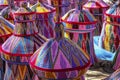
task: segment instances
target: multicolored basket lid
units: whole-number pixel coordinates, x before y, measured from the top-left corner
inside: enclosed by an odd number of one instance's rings
[[[38,14],[46,14],[53,13],[55,10],[56,9],[51,6],[45,3],[41,2],[37,2],[36,4],[31,7],[31,9],[37,13]]]
[[[79,30],[84,31],[88,31],[96,29],[95,28],[95,24],[96,26],[97,21],[93,15],[89,12],[86,10],[73,9],[68,12],[61,18],[62,22],[66,23],[65,24],[65,29],[72,30],[78,30],[81,31]],[[73,24],[78,25],[77,27],[71,26],[73,25],[75,25]]]
[[[104,20],[104,16],[105,18],[104,14],[108,9],[109,8],[108,4],[107,4],[102,0],[89,0],[83,7],[83,9],[88,10],[91,14],[95,15],[94,16],[97,20],[98,21],[97,24],[96,28],[94,32],[94,35],[97,36],[101,34],[102,27]]]
[[[90,0],[82,7],[92,9],[98,8],[96,9],[101,8],[109,8],[109,6],[102,0]]]
[[[39,34],[38,35],[38,30],[35,23],[35,12],[31,12],[33,11],[31,9],[27,7],[27,3],[22,3],[22,5],[14,14],[15,22],[14,20],[15,24],[15,28],[12,36],[8,38],[2,46],[1,49],[3,58],[7,61],[20,63],[23,62],[23,63],[26,62],[28,63],[29,59],[30,56],[33,55],[34,51],[36,51],[43,43],[47,41],[47,39],[43,36]],[[7,20],[6,23],[9,23]]]
[[[36,4],[31,7],[32,10],[36,12],[36,24],[38,28],[40,34],[44,35],[45,37],[50,38],[54,37],[54,31],[55,23],[54,22],[55,8],[54,8],[51,6],[45,3],[41,2],[37,2]]]
[[[118,24],[119,25],[120,20],[119,22],[120,16],[120,2],[118,0],[114,5],[107,10],[105,14],[106,16],[106,21],[109,23],[111,23],[115,25],[116,24],[117,25]]]
[[[38,49],[30,59],[30,63],[31,67],[34,71],[39,77],[39,78],[54,79],[67,79],[71,78],[71,79],[79,77],[83,75],[84,75],[84,74],[88,68],[90,64],[90,59],[88,55],[89,54],[87,54],[78,46],[73,42],[70,40],[66,38],[64,38],[63,25],[59,23],[56,23],[56,25],[55,30],[56,34],[55,38],[49,40]]]
[[[108,51],[113,52],[113,53],[116,52],[117,48],[118,48],[120,43],[119,44],[120,40],[120,27],[119,29],[120,25],[119,23],[120,21],[120,15],[119,10],[120,12],[120,6],[119,8],[120,4],[119,0],[117,0],[119,1],[115,3],[117,4],[114,4],[111,8],[107,10],[105,14],[106,18],[106,20],[103,25],[102,31],[99,39],[99,47],[103,48]]]

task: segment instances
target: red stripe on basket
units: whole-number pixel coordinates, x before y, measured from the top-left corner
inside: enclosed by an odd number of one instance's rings
[[[61,21],[67,23],[71,24],[75,24],[79,25],[77,24],[81,25],[85,25],[96,24],[97,22],[97,20],[92,22],[77,22],[69,21],[61,19]]]
[[[1,35],[0,36],[1,37],[8,37],[12,35],[12,32],[11,34]]]
[[[27,36],[33,36],[39,33],[37,32],[36,32],[32,34],[15,34],[13,33],[14,36],[22,37]]]
[[[49,69],[41,68],[37,66],[36,66],[31,62],[29,62],[31,66],[32,67],[42,71],[53,72],[65,72],[77,70],[81,70],[86,68],[90,66],[90,60],[86,65],[81,67],[81,66],[73,68],[61,69]]]
[[[27,54],[19,53],[14,53],[8,52],[2,49],[2,47],[0,47],[0,52],[1,50],[2,54],[6,54],[12,56],[18,56],[25,57],[29,57],[33,55],[33,53],[25,53]]]

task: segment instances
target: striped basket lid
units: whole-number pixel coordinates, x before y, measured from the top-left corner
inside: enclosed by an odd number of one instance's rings
[[[15,28],[13,34],[17,36],[27,36],[34,35],[38,33],[38,29],[37,29],[35,21],[36,17],[35,11],[34,13],[31,9],[27,7],[27,2],[23,2],[21,5],[21,6],[15,13],[14,11],[14,16]]]
[[[37,13],[38,14],[44,14],[53,13],[55,10],[55,8],[45,3],[41,2],[37,2],[36,4],[31,7],[31,9]]]
[[[120,16],[120,4],[119,0],[113,5],[111,6],[113,7],[111,7],[107,10],[105,14],[106,18],[106,21],[111,24],[114,25],[120,26],[119,25],[120,20],[119,22]]]
[[[49,72],[53,72],[57,73],[61,72],[66,73],[66,71],[69,75],[69,72],[73,71],[73,72],[77,70],[78,72],[84,70],[88,68],[90,64],[90,59],[88,54],[83,51],[80,47],[75,44],[75,43],[68,39],[63,37],[64,33],[63,30],[62,25],[58,23],[55,28],[56,36],[54,39],[51,39],[49,40],[38,49],[33,55],[34,56],[31,56],[30,60],[30,64],[32,68],[32,69],[36,69],[36,71],[43,71],[43,73]],[[80,76],[82,75],[86,72],[84,72],[79,75]],[[38,76],[41,77],[43,76]],[[74,77],[76,77],[75,75]]]
[[[102,0],[90,0],[82,7],[92,9],[104,8],[108,8],[109,6]]]
[[[112,17],[119,18],[120,16],[120,4],[119,0],[115,3],[115,4],[106,11],[106,15],[110,17]]]
[[[16,58],[12,59],[13,58],[7,58],[9,59],[12,61],[12,60],[15,61],[13,60],[17,61],[17,58],[18,57],[29,57],[33,54],[35,50],[39,48],[47,39],[43,36],[39,34],[38,35],[38,30],[35,23],[35,19],[34,21],[29,21],[36,18],[32,17],[36,14],[30,11],[33,11],[27,7],[27,9],[23,9],[25,8],[23,6],[19,8],[15,14],[16,19],[15,24],[15,28],[12,36],[8,38],[2,46],[1,49],[3,53],[3,55],[6,55],[11,57],[12,56],[16,57]],[[5,23],[8,23],[6,20]],[[25,4],[24,2],[22,5]],[[30,15],[32,16],[27,16]],[[21,20],[24,19],[26,20]],[[6,58],[8,57],[4,57]],[[25,59],[26,61],[26,58]]]
[[[95,24],[96,26],[97,21],[93,15],[88,11],[86,10],[73,9],[69,11],[61,18],[61,21],[65,23],[65,26],[68,25],[73,25],[74,27],[74,25],[78,26],[77,31],[78,29],[81,30],[89,30],[87,31],[95,29]],[[66,27],[64,28],[68,29],[70,27]],[[77,29],[72,28],[75,30]],[[85,27],[82,27],[83,26]]]

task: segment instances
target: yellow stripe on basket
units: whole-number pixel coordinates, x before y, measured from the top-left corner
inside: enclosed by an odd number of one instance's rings
[[[110,51],[109,40],[110,42],[110,31],[111,25],[110,24],[106,24],[105,32],[106,32],[104,44],[105,49],[109,51]]]
[[[4,33],[0,28],[0,34],[3,35],[4,35]]]
[[[70,39],[69,34],[69,32],[65,32],[64,34],[65,38],[66,38]]]
[[[66,28],[71,29],[72,29],[72,24],[68,24],[67,22],[66,27]]]

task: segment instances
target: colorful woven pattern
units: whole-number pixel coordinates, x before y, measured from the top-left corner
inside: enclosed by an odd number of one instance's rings
[[[12,35],[12,34],[14,27],[10,26],[10,27],[5,24],[1,21],[0,26],[0,45],[2,45],[7,38],[11,35]],[[4,25],[3,26],[3,24],[4,24]]]
[[[14,4],[14,0],[7,0],[8,2],[8,7],[4,8],[1,12],[1,15],[6,19],[13,23],[14,23],[13,20],[14,22],[13,13],[18,9]],[[4,23],[3,25],[5,26]]]
[[[30,59],[30,64],[33,70],[39,77],[39,78],[52,79],[57,79],[55,80],[62,79],[60,80],[69,79],[79,79],[83,74],[84,76],[84,74],[88,68],[90,64],[90,60],[88,54],[84,52],[81,48],[71,41],[71,40],[64,38],[64,34],[61,27],[63,26],[59,26],[59,23],[57,26],[57,30],[55,27],[56,36],[55,39],[51,39],[39,48],[33,55]]]
[[[0,22],[0,48],[1,46],[10,35],[12,35],[13,27],[6,27],[8,26],[4,27],[3,26]],[[0,80],[2,80],[4,75],[4,71],[6,71],[4,69],[5,65],[1,58],[0,59]],[[1,54],[1,50],[0,52]],[[0,54],[0,56],[1,56],[1,55]]]
[[[99,46],[107,50],[107,51],[114,52],[116,51],[119,45],[120,39],[120,30],[119,21],[120,23],[119,19],[120,15],[119,14],[120,8],[119,7],[119,3],[118,5],[117,3],[113,5],[106,13],[106,21],[104,23],[101,35],[99,41]]]
[[[33,76],[33,74],[28,64],[30,56],[45,42],[47,41],[46,38],[37,33],[38,31],[35,24],[35,13],[31,12],[33,10],[30,10],[26,5],[25,7],[26,3],[23,3],[21,7],[16,11],[14,17],[15,15],[15,29],[12,36],[8,38],[2,46],[1,50],[2,52],[2,57],[4,61],[5,59],[6,63],[6,70],[4,78],[6,80],[32,80]],[[10,24],[9,22],[5,21],[5,23],[9,23]]]
[[[54,17],[54,13],[55,9],[52,7],[44,3],[41,3],[39,2],[37,3],[30,8],[34,11],[36,11],[36,24],[39,30],[39,34],[40,33],[45,36],[45,37],[50,38],[54,37],[54,26],[55,26],[54,22],[54,18],[52,17]]]
[[[97,61],[96,57],[94,53],[93,38],[93,30],[94,30],[96,26],[96,22],[97,22],[95,18],[86,10],[83,10],[73,9],[71,10],[62,17],[62,21],[64,22],[65,29],[64,27],[65,31],[65,37],[70,39],[74,41],[84,50],[85,50],[86,53],[90,54],[91,62],[93,64]]]
[[[102,25],[104,20],[104,15],[105,11],[110,7],[102,0],[89,0],[83,7],[84,9],[90,11],[95,17],[98,21],[97,27],[95,31],[95,35],[100,35],[102,29]]]
[[[103,0],[104,2],[111,6],[114,4],[115,4],[116,1],[119,1],[117,0]]]

